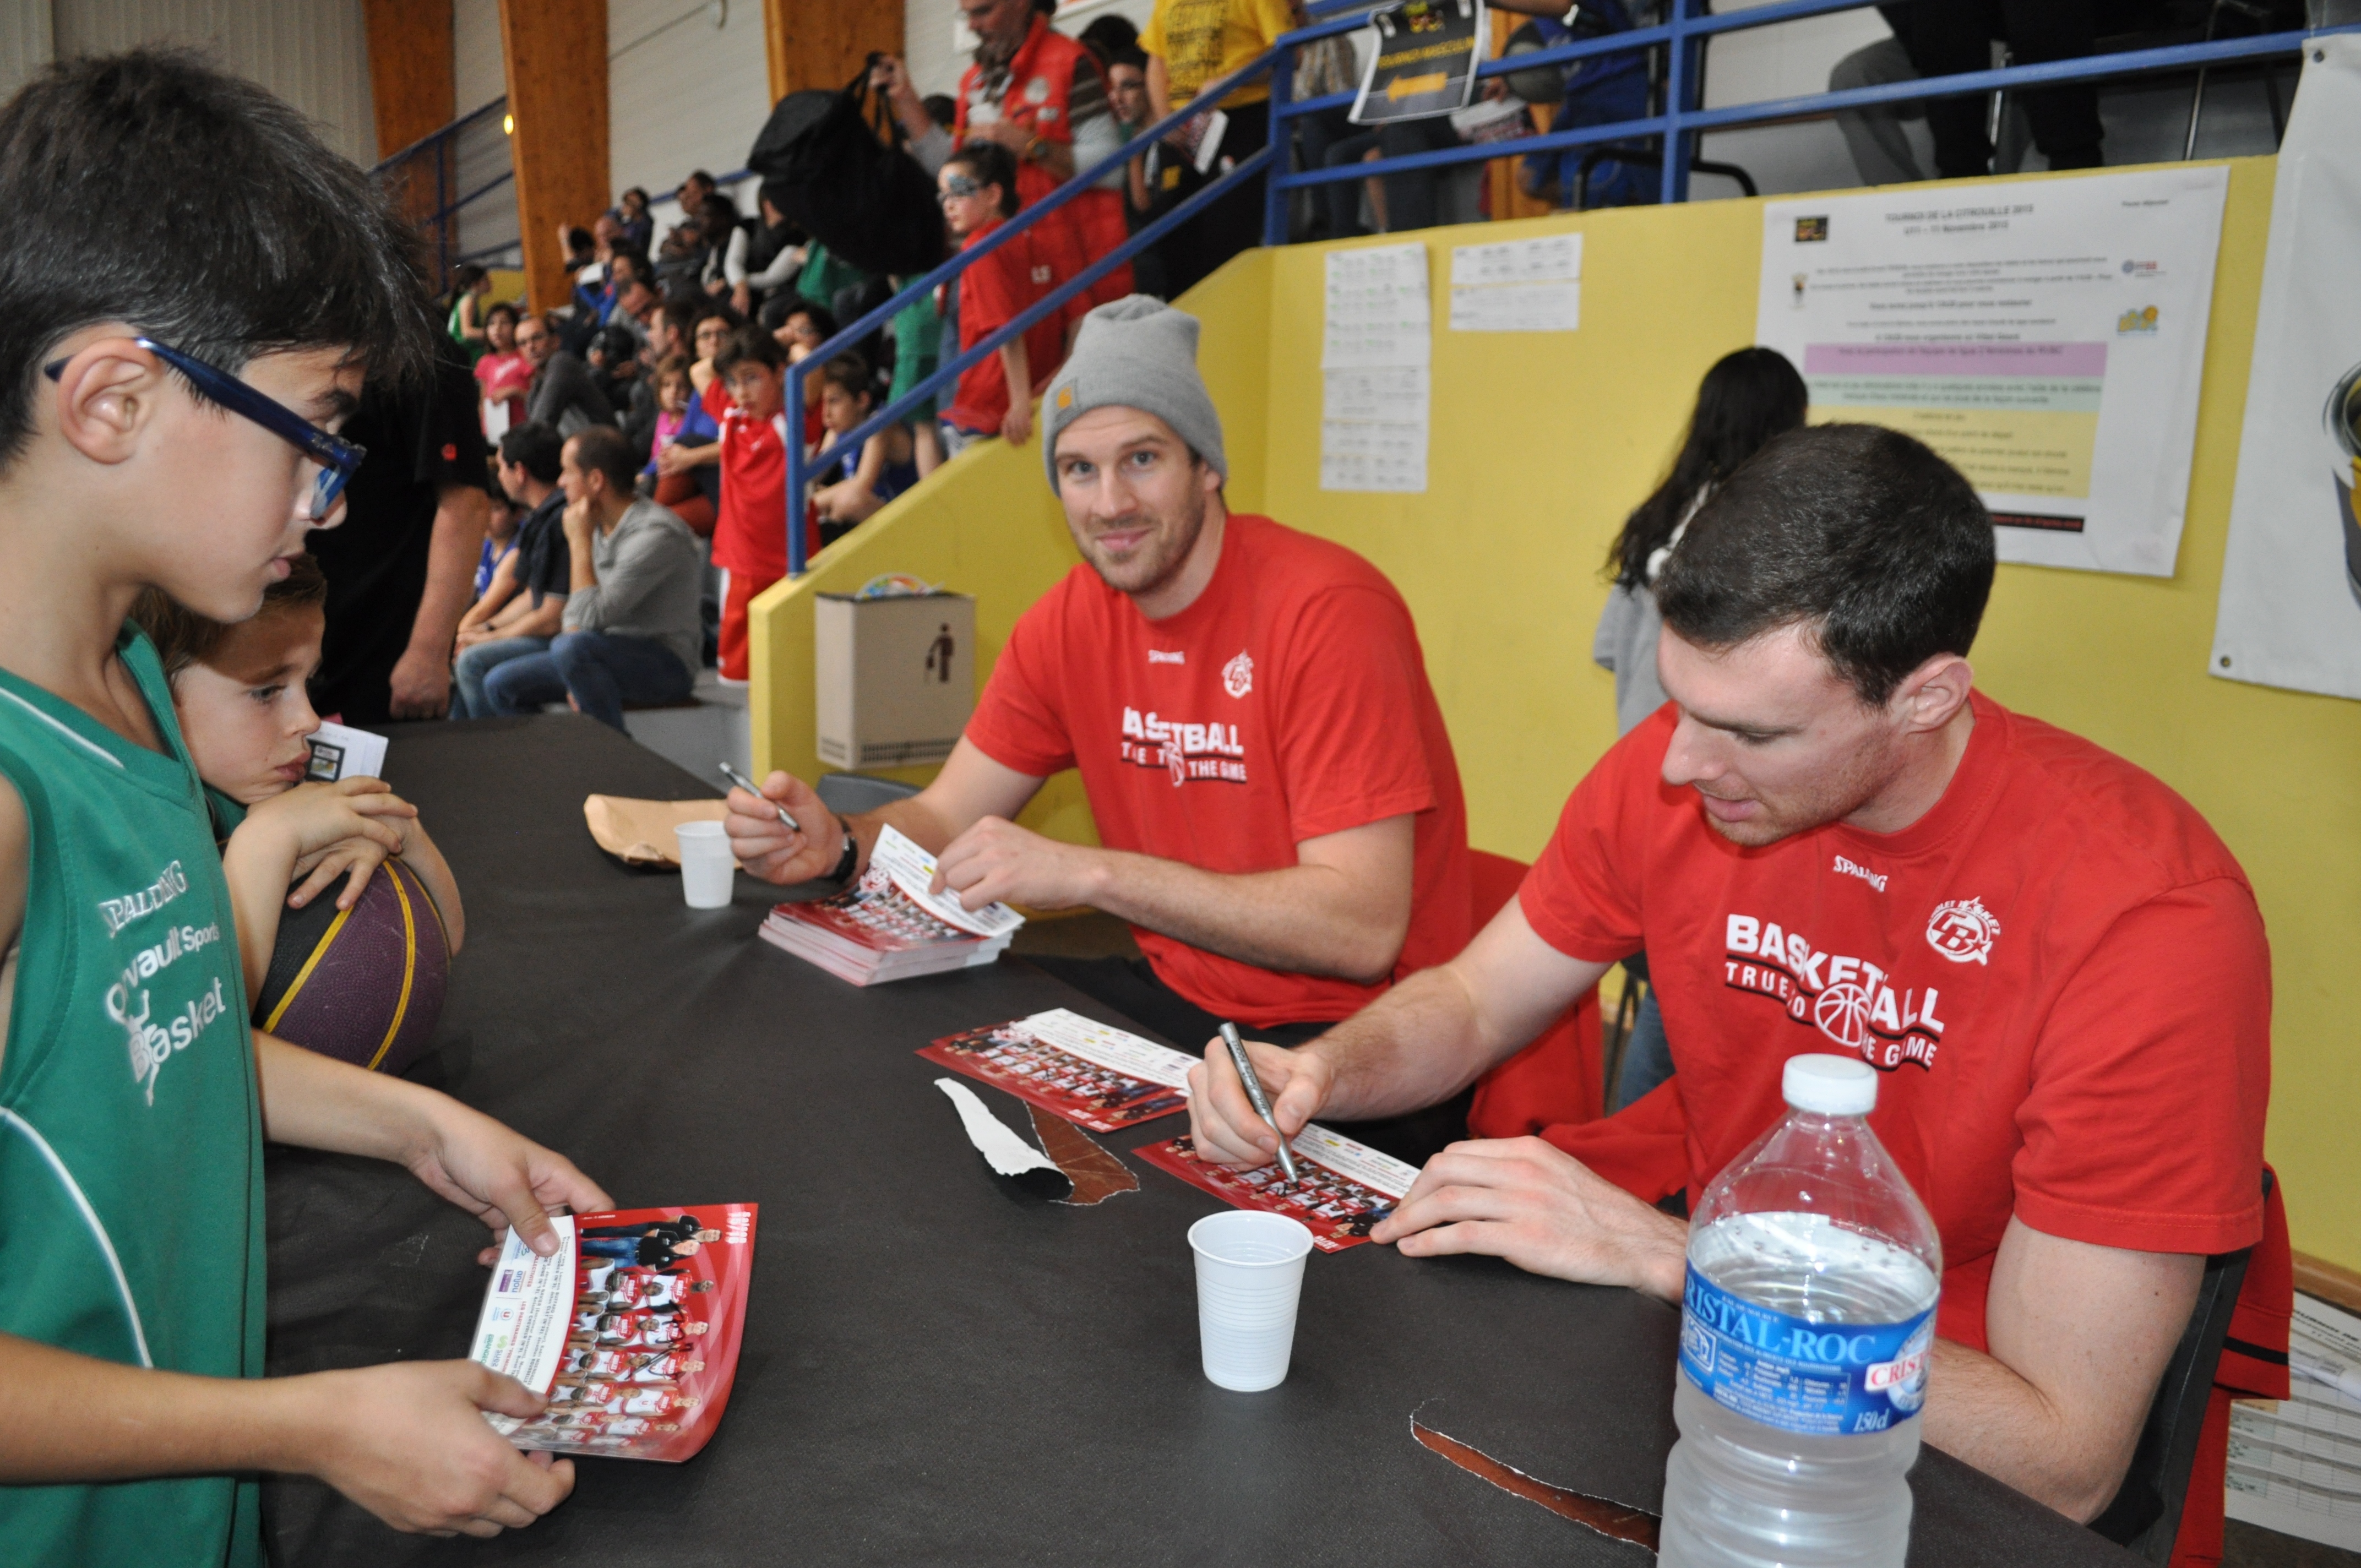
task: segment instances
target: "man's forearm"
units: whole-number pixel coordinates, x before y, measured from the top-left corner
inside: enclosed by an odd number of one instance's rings
[[[546,594],[538,606],[532,605],[529,594],[520,593],[502,614],[492,620],[489,629],[500,638],[555,636],[562,628],[566,594]]]
[[[1333,867],[1305,864],[1251,873],[1221,873],[1142,854],[1099,849],[1092,905],[1164,936],[1262,969],[1336,977],[1369,985],[1386,978],[1399,955],[1403,932],[1377,901],[1366,897],[1347,874]]]
[[[489,500],[484,490],[469,486],[447,486],[443,489],[434,521],[429,555],[426,584],[413,622],[410,648],[447,659],[460,621],[472,598],[473,580],[487,530]]]
[[[1306,1048],[1318,1051],[1334,1069],[1334,1081],[1322,1114],[1334,1119],[1363,1120],[1401,1114],[1445,1101],[1479,1077],[1503,1052],[1488,1046],[1466,982],[1448,963],[1410,976],[1362,1012],[1342,1022]]]
[[[1997,1359],[1949,1340],[1936,1340],[1923,1440],[2079,1522],[2087,1522],[2104,1508],[2119,1486],[2132,1455],[2127,1448],[2118,1455],[2093,1452],[2087,1432],[2061,1419],[2061,1412],[2040,1390]]]

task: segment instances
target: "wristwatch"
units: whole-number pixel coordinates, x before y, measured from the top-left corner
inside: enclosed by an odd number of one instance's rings
[[[841,855],[834,867],[828,874],[827,879],[841,886],[849,884],[852,880],[857,869],[859,855],[857,841],[850,829],[840,824],[843,838]]]
[[[1045,137],[1037,135],[1030,138],[1025,148],[1022,156],[1026,160],[1038,164],[1043,161],[1043,151],[1048,144]]]

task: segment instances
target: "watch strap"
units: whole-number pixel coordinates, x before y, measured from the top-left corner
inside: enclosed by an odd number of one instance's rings
[[[857,840],[848,827],[842,830],[842,849],[839,861],[826,878],[840,886],[848,884],[852,881],[858,867],[859,853]]]

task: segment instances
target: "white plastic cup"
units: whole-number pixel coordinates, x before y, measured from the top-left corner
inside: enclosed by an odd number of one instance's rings
[[[1235,1211],[1209,1216],[1191,1225],[1187,1236],[1195,1254],[1202,1368],[1209,1381],[1226,1389],[1251,1393],[1278,1386],[1288,1375],[1305,1260],[1314,1243],[1311,1230],[1292,1218],[1258,1212]]]
[[[723,825],[720,821],[696,821],[678,824],[675,829],[681,865],[682,885],[686,903],[690,908],[709,909],[730,906],[734,894],[734,856]]]

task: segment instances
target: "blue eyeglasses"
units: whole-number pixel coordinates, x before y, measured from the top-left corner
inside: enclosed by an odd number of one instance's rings
[[[310,521],[324,521],[366,455],[366,448],[322,430],[266,394],[225,371],[147,337],[139,336],[133,341],[181,373],[203,398],[258,424],[291,444],[321,467],[313,485]],[[60,380],[70,356],[45,365],[44,373],[53,381]]]

